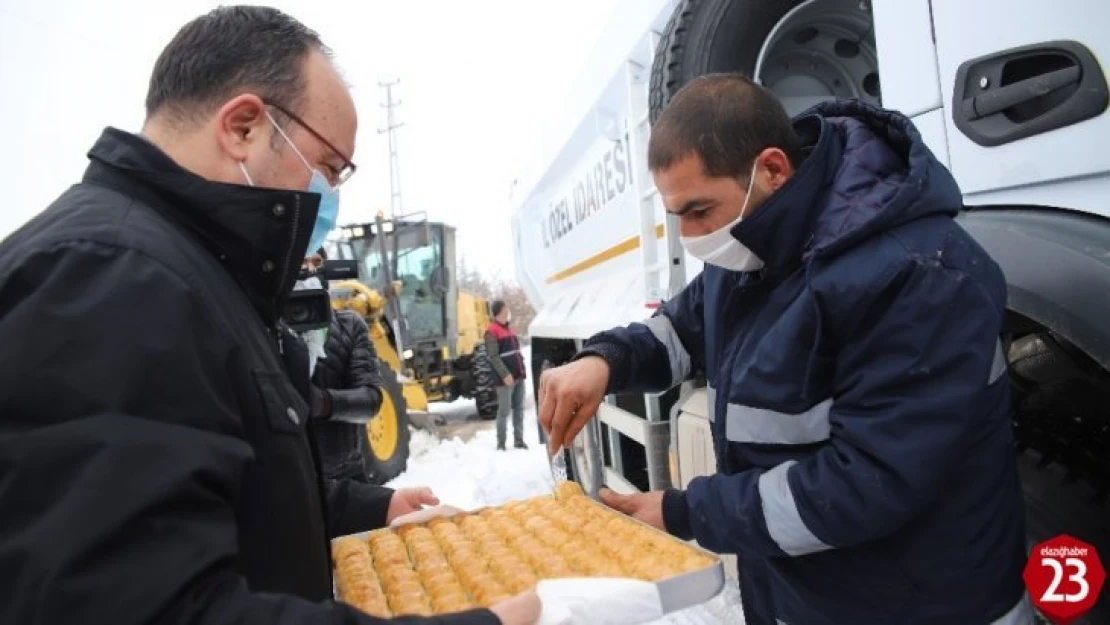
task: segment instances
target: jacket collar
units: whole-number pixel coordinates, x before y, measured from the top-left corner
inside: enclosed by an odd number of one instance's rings
[[[731,230],[734,236],[764,260],[766,270],[743,275],[744,280],[768,277],[774,282],[817,256],[831,256],[876,234],[912,220],[937,215],[956,216],[963,196],[951,173],[936,159],[911,121],[903,115],[856,101],[823,102],[795,120],[795,129],[806,145],[812,145],[811,152],[792,178],[749,217]]]
[[[212,182],[187,171],[144,137],[108,127],[88,153],[91,162],[84,176],[84,182],[111,188],[142,201],[186,231],[223,265],[244,290],[265,321],[271,324],[277,321],[297,277],[315,221],[320,199],[318,194]]]
[[[749,217],[732,228],[732,235],[762,259],[765,265],[762,273],[773,279],[787,275],[802,265],[812,242],[812,237],[821,208],[819,197],[833,172],[840,156],[839,143],[834,140],[835,130],[830,124],[814,115],[796,121],[795,128],[807,146],[808,155],[785,185],[770,196]]]

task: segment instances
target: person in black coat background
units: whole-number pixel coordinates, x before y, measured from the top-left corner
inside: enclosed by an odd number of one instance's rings
[[[350,93],[316,33],[272,7],[222,6],[186,24],[159,56],[151,77],[141,135],[108,127],[89,152],[91,162],[81,181],[0,244],[0,484],[0,603],[3,623],[262,625],[294,624],[529,625],[539,620],[539,598],[531,592],[488,609],[437,617],[374,618],[334,600],[322,480],[306,428],[310,420],[307,351],[281,318],[303,259],[335,222],[336,188],[351,175],[357,119]]]
[[[427,487],[394,489],[371,484],[363,458],[364,440],[360,432],[377,413],[382,403],[382,371],[366,323],[359,314],[349,310],[334,310],[322,346],[310,345],[310,358],[322,354],[310,367],[313,414],[312,434],[319,451],[323,478],[334,503],[329,510],[329,531],[336,536],[343,528],[356,528],[361,531],[383,527],[402,515],[417,511],[426,505],[437,505],[440,501]],[[328,288],[327,272],[322,268],[327,257],[323,247],[305,260],[299,287]],[[319,338],[317,334],[305,337],[310,344]]]

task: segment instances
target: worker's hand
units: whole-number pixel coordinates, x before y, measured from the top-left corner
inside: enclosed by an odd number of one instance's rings
[[[533,625],[538,622],[542,609],[541,601],[534,590],[530,590],[492,606],[491,610],[498,618],[502,625]]]
[[[601,489],[600,494],[603,503],[616,510],[662,531],[666,531],[662,513],[663,491],[653,491],[645,493],[637,493],[629,495],[620,495],[609,489]]]
[[[541,377],[539,389],[539,418],[541,425],[548,434],[549,454],[553,454],[562,447],[569,447],[572,440],[594,414],[604,398],[610,375],[609,365],[603,358],[595,356],[588,356],[579,360],[545,371]]]
[[[512,386],[514,382],[513,376],[510,374],[503,378],[503,382],[505,386]]]
[[[396,490],[391,497],[386,519],[386,523],[390,524],[397,517],[421,510],[425,505],[434,506],[439,504],[439,500],[429,488],[424,487],[404,488]]]

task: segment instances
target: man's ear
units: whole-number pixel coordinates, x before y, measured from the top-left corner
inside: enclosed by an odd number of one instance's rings
[[[784,150],[772,147],[764,150],[757,158],[761,163],[766,177],[763,182],[767,187],[768,192],[773,193],[783,186],[793,175],[795,170]]]
[[[255,94],[241,94],[225,103],[216,113],[215,128],[218,143],[223,151],[237,161],[243,162],[252,149],[252,145],[261,140],[268,140],[269,134],[264,130],[270,125],[264,102]]]

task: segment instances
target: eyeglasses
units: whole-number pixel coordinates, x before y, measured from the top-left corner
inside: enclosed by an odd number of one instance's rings
[[[335,179],[333,186],[337,188],[347,181],[355,172],[357,168],[355,164],[322,135],[299,117],[280,105],[267,102],[266,105],[272,107],[291,119],[322,143],[344,162],[343,166],[334,175]]]

